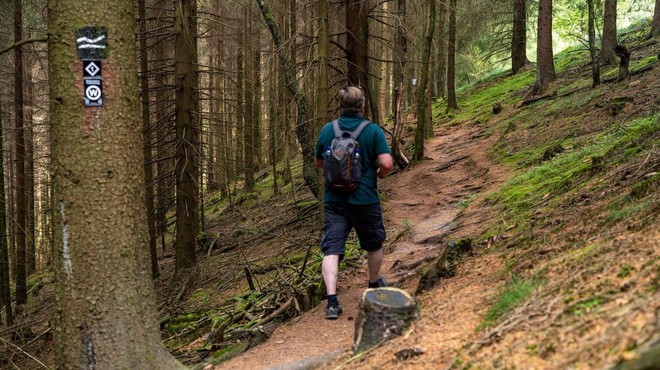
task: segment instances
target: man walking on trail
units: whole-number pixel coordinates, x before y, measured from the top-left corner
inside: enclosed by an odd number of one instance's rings
[[[354,190],[339,190],[330,188],[327,176],[324,198],[324,222],[321,248],[324,254],[322,265],[322,273],[326,288],[327,298],[326,319],[337,319],[342,312],[342,307],[337,298],[336,292],[339,264],[345,253],[345,243],[352,228],[356,231],[362,249],[368,252],[369,288],[386,287],[386,281],[379,275],[383,256],[382,243],[386,239],[377,187],[377,177],[384,178],[390,173],[393,167],[393,162],[385,136],[379,125],[367,122],[363,117],[365,106],[365,96],[361,89],[351,86],[341,88],[337,96],[340,106],[340,119],[328,123],[321,129],[316,148],[315,167],[323,169],[338,131],[343,132],[345,136],[355,134],[359,149],[355,159],[361,168],[361,176]],[[349,173],[352,166],[348,165]]]

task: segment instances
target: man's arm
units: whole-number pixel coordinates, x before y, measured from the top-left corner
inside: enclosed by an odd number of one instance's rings
[[[385,153],[378,155],[378,165],[377,174],[380,179],[387,177],[393,168],[393,158],[389,153]]]
[[[323,159],[319,159],[315,157],[314,160],[314,164],[317,169],[323,169],[324,161]]]

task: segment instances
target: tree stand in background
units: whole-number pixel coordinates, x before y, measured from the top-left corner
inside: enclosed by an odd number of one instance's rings
[[[404,291],[396,288],[386,287],[387,288],[367,289],[362,297],[356,321],[353,350],[355,354],[368,350],[382,342],[402,334],[417,317],[417,305],[415,300],[411,295]]]

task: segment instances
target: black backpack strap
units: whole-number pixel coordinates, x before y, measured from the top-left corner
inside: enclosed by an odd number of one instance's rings
[[[362,131],[370,124],[370,121],[366,120],[362,121],[359,126],[351,133],[351,137],[355,140],[357,140]]]

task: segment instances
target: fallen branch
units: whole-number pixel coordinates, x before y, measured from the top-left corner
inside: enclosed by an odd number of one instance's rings
[[[48,367],[36,358],[25,351],[21,348],[10,342],[1,337],[0,336],[0,341],[1,339],[4,343],[9,345],[17,349],[22,353],[38,363],[39,364],[44,368],[48,369]]]

